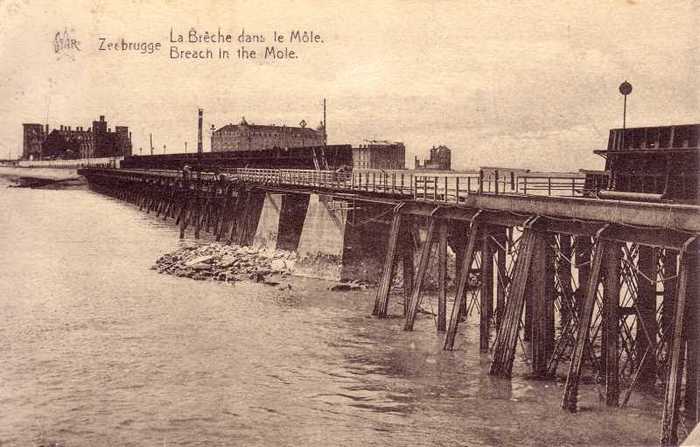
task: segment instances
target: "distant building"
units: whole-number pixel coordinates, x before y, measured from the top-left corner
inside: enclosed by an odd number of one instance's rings
[[[244,117],[238,125],[229,124],[214,131],[211,137],[211,152],[236,151],[253,151],[280,148],[288,148],[312,146],[323,146],[326,141],[325,130],[322,123],[317,129],[305,128],[305,121],[301,122],[301,127],[294,127],[270,125],[261,125],[249,124]]]
[[[45,128],[42,124],[32,123],[23,123],[23,149],[22,158],[27,160],[40,159],[42,151],[42,144],[46,138],[48,131],[48,124]]]
[[[132,152],[132,146],[128,126],[116,126],[114,131],[108,128],[104,116],[100,116],[98,121],[93,121],[92,126],[86,130],[80,126],[73,129],[69,126],[61,126],[56,129],[50,130],[47,124],[44,128],[41,124],[29,123],[23,124],[23,159],[32,160],[49,159],[70,159],[121,156],[129,156]]]
[[[399,142],[394,142],[371,140],[362,145],[353,148],[353,169],[405,169],[405,147],[403,143]]]
[[[433,146],[430,150],[430,158],[424,161],[422,166],[417,156],[415,158],[415,170],[451,170],[451,151],[448,147],[441,145],[437,147]]]

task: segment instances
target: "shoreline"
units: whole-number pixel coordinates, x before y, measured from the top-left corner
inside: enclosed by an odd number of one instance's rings
[[[83,188],[87,186],[87,180],[82,176],[78,175],[76,169],[40,168],[12,167],[0,166],[0,178],[4,178],[15,184],[7,187],[35,188],[50,189]]]

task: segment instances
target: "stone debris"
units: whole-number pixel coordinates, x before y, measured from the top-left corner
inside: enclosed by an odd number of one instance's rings
[[[351,281],[349,282],[344,282],[334,285],[329,288],[330,291],[344,291],[363,290],[367,289],[367,285],[361,282],[357,281]]]
[[[275,274],[286,275],[292,273],[296,259],[296,253],[230,245],[215,242],[207,244],[185,245],[173,252],[161,256],[152,268],[160,273],[168,274],[200,280],[215,280],[227,282],[234,282],[244,279],[248,279],[277,287],[278,282],[266,279],[268,275]]]

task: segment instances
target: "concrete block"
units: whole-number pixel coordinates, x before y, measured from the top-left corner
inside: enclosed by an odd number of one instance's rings
[[[294,272],[299,275],[322,278],[336,281],[341,279],[345,232],[347,213],[343,202],[334,202],[330,196],[324,196],[312,194],[309,199],[308,207],[297,250],[298,256]]]
[[[257,248],[263,248],[271,250],[275,250],[277,247],[283,198],[283,194],[266,193],[264,199],[261,211],[253,241],[253,246]]]

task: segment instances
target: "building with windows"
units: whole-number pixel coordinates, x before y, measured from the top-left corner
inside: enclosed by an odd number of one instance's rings
[[[85,129],[79,126],[73,129],[69,126],[62,125],[58,128],[50,130],[48,125],[44,126],[34,123],[23,123],[23,153],[22,158],[26,160],[44,160],[69,159],[126,156],[131,155],[132,151],[131,136],[127,126],[116,126],[114,131],[107,127],[107,123],[104,116],[100,116],[98,121],[92,121],[92,127]]]
[[[451,170],[451,150],[447,147],[443,145],[435,147],[434,145],[430,150],[430,158],[421,163],[417,156],[415,158],[415,170]]]
[[[326,134],[322,123],[315,129],[306,127],[305,121],[300,122],[300,127],[249,124],[244,117],[238,125],[229,124],[213,131],[211,138],[211,152],[236,151],[252,151],[282,148],[282,149],[299,147],[322,146],[326,143]]]
[[[357,147],[353,147],[353,169],[405,169],[405,147],[403,143],[399,142],[395,142],[371,140]]]

